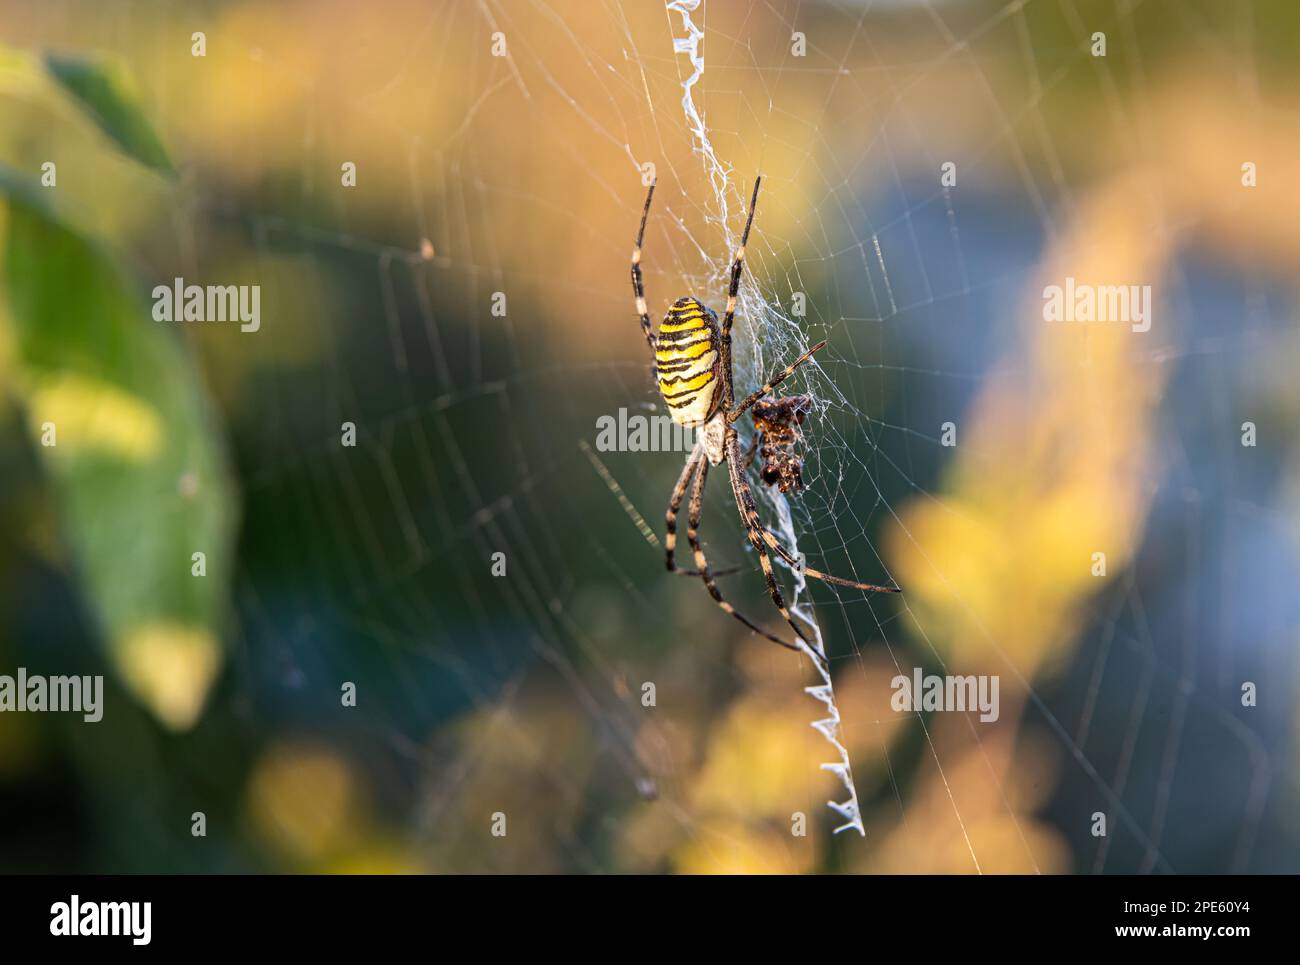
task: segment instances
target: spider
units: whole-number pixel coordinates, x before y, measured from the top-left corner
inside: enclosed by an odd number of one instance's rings
[[[764,397],[828,343],[820,341],[737,405],[734,395],[731,334],[745,253],[762,177],[756,178],[745,227],[730,272],[730,284],[722,324],[715,313],[694,296],[682,296],[669,307],[656,336],[647,306],[640,262],[645,230],[656,183],[650,184],[631,261],[631,275],[636,311],[655,363],[658,389],[674,421],[687,428],[701,428],[700,437],[689,455],[671,494],[666,515],[666,564],[669,572],[700,577],[716,604],[756,634],[793,651],[805,649],[824,662],[791,616],[775,578],[769,550],[806,575],[826,582],[872,592],[900,592],[897,587],[858,583],[809,568],[764,526],[745,472],[754,455],[742,456],[735,422],[753,406],[758,433],[765,433],[772,444],[772,456],[765,453],[764,482],[780,482],[782,491],[803,488],[798,461],[789,450],[797,433],[790,422],[801,423],[806,408],[797,397],[764,402]],[[739,514],[758,557],[772,602],[804,646],[791,643],[767,631],[735,609],[721,594],[698,538],[704,491],[709,469],[725,461]],[[677,517],[688,487],[691,491],[686,536],[694,556],[696,570],[679,569],[675,561]]]

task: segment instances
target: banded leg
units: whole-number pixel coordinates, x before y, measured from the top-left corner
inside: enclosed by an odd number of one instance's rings
[[[727,416],[728,423],[735,421],[754,404],[770,392],[787,378],[801,365],[810,359],[814,353],[826,346],[827,342],[823,340],[812,347],[800,356],[792,363],[772,377],[768,382],[751,394],[740,404],[731,410]]]
[[[684,569],[677,566],[675,559],[678,514],[692,475],[699,466],[708,467],[701,448],[697,445],[688,458],[671,495],[666,515],[665,543],[666,553],[666,568],[671,573],[687,576],[703,576],[700,570]],[[730,575],[738,572],[738,567],[715,571],[712,576]],[[695,522],[691,526],[698,527],[698,515],[694,515]],[[695,513],[695,502],[693,498],[690,512]]]
[[[734,429],[728,429],[726,445],[727,461],[733,493],[750,541],[757,551],[772,602],[795,633],[805,644],[810,652],[825,664],[825,660],[814,650],[811,643],[800,627],[793,620],[774,575],[772,564],[764,542],[756,532],[755,527],[761,530],[762,526],[752,494],[742,468],[738,437]]]
[[[788,550],[768,528],[760,523],[759,528],[761,536],[768,546],[794,568],[801,568],[806,576],[825,582],[871,592],[896,593],[901,592],[901,587],[863,583],[832,575],[809,567]]]
[[[631,258],[631,278],[634,292],[635,308],[639,315],[642,329],[653,354],[655,347],[655,340],[652,323],[645,298],[642,272],[640,264],[641,260],[643,239],[655,186],[652,180],[646,199],[635,246]]]
[[[725,600],[715,582],[698,536],[699,526],[702,514],[703,493],[709,467],[706,459],[700,462],[692,492],[688,512],[687,538],[694,554],[695,565],[710,595],[720,608],[742,623],[754,633],[795,652],[803,652],[803,648],[785,641],[766,631],[735,609],[733,605]],[[791,625],[802,638],[803,635],[791,621]],[[815,653],[809,645],[809,652]]]
[[[675,558],[677,517],[691,478],[702,458],[702,450],[698,443],[687,459],[680,476],[672,492],[666,515],[666,533],[665,537],[666,557],[666,565],[669,572],[684,572],[676,567]]]
[[[731,276],[728,296],[722,328],[723,337],[729,336],[733,322],[747,243],[754,217],[761,180],[760,175],[755,182],[746,223],[739,247],[736,252],[731,271]]]
[[[742,470],[747,463],[740,462],[732,471],[733,489],[736,495],[737,504],[751,544],[760,552],[760,561],[764,563],[766,555],[760,542],[770,548],[792,567],[802,570],[805,576],[825,582],[870,592],[901,593],[900,587],[864,583],[832,575],[809,567],[786,548],[772,532],[763,523],[751,490]],[[740,461],[740,452],[738,442],[729,447],[729,465],[733,456]]]

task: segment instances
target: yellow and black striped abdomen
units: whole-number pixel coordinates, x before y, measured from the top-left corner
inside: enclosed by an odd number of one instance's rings
[[[675,422],[687,427],[703,425],[715,411],[720,391],[720,370],[719,331],[716,317],[713,312],[693,297],[687,296],[677,300],[670,308],[661,325],[657,336],[655,353],[659,390]]]

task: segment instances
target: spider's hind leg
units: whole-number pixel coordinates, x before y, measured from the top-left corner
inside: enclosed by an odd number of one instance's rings
[[[651,181],[646,198],[635,245],[632,252],[630,274],[634,297],[634,305],[640,320],[640,324],[653,356],[655,345],[652,320],[649,315],[645,296],[643,276],[641,266],[642,250],[646,225],[656,182]]]

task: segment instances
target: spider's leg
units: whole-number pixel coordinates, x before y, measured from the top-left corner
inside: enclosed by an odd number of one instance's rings
[[[751,542],[758,549],[762,549],[755,540],[755,535],[761,536],[763,542],[793,568],[802,568],[804,575],[825,582],[871,592],[897,593],[902,591],[899,587],[864,583],[832,575],[809,567],[784,546],[775,535],[762,522],[746,481],[745,499],[741,509],[742,515],[745,519]]]
[[[801,365],[810,359],[812,355],[825,346],[827,342],[823,340],[812,347],[784,369],[779,372],[760,388],[751,394],[740,404],[731,410],[727,415],[727,423],[735,421],[754,404],[787,378]]]
[[[761,176],[756,178],[745,228],[742,235],[740,245],[736,252],[731,271],[731,278],[722,329],[724,337],[729,336],[733,324],[737,298],[740,284],[746,247],[753,221],[761,180]]]
[[[688,512],[687,539],[693,551],[696,567],[710,595],[722,610],[735,618],[755,633],[787,649],[797,652],[803,652],[803,648],[785,641],[761,628],[734,608],[722,595],[716,584],[699,540],[698,532],[702,513],[703,494],[709,465],[706,459],[700,462],[692,492]],[[797,626],[790,622],[797,634],[802,635]],[[769,563],[766,570],[771,580]],[[809,645],[808,652],[816,654]]]
[[[802,564],[799,559],[784,546],[772,532],[760,523],[759,529],[763,539],[769,547],[793,567],[798,568],[802,566],[803,573],[807,576],[825,582],[871,592],[897,593],[902,591],[900,587],[871,584],[855,581],[825,573]]]
[[[698,443],[688,457],[672,492],[666,514],[666,533],[665,537],[666,557],[666,566],[669,572],[679,572],[675,562],[676,535],[677,517],[689,483],[702,457],[702,449]]]
[[[774,575],[770,558],[758,533],[763,529],[752,494],[740,463],[741,456],[735,430],[729,429],[726,447],[726,456],[733,493],[750,541],[757,551],[772,602],[808,650],[827,667],[825,659],[813,649],[812,644],[802,630],[793,620]]]
[[[699,576],[703,575],[701,570],[682,569],[677,566],[675,556],[677,533],[677,519],[680,507],[693,474],[698,466],[705,463],[702,448],[698,444],[688,457],[671,495],[666,515],[665,541],[667,570],[672,573],[687,576]],[[737,568],[715,571],[712,576],[728,575],[738,572]],[[698,516],[695,521],[691,526],[698,526]]]
[[[652,180],[646,199],[635,246],[631,256],[631,276],[636,310],[640,317],[641,327],[653,354],[655,347],[655,340],[652,323],[646,302],[641,268],[640,264],[644,234],[655,185]]]

